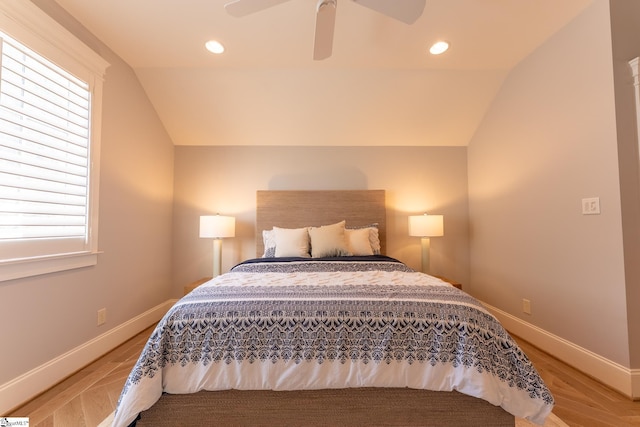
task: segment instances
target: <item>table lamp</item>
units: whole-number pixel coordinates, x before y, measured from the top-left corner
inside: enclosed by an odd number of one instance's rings
[[[430,237],[436,237],[443,236],[443,215],[429,215],[425,213],[424,215],[409,216],[409,235],[414,236],[421,237],[422,251],[422,272],[429,273],[430,269]]]
[[[219,215],[200,216],[200,238],[213,238],[213,278],[221,274],[221,252],[222,238],[235,237],[235,217],[224,216],[217,214]]]

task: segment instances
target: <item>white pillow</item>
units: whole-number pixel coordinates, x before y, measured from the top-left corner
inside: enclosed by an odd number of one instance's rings
[[[379,255],[381,251],[381,246],[379,238],[379,231],[377,227],[378,226],[370,226],[372,227],[368,227],[368,228],[370,232],[369,236],[372,249],[374,254]]]
[[[374,254],[370,240],[370,236],[371,232],[369,228],[362,228],[360,229],[346,229],[345,234],[348,246],[348,249],[351,254],[357,256],[370,255]]]
[[[345,220],[335,224],[318,227],[310,227],[308,231],[311,243],[311,255],[313,258],[334,256],[346,256],[351,255],[345,236]]]
[[[288,229],[276,227],[273,227],[275,235],[275,241],[276,245],[275,252],[275,257],[310,257],[309,250],[309,237],[308,228]]]
[[[262,234],[263,236],[264,249],[263,258],[271,258],[275,257],[275,251],[276,245],[275,236],[275,232],[272,228],[272,230],[263,230]]]
[[[369,234],[369,241],[374,255],[379,255],[381,251],[381,246],[379,238],[378,223],[374,223],[367,226],[353,226],[347,227],[347,231],[350,230],[359,230],[364,229],[368,230]]]

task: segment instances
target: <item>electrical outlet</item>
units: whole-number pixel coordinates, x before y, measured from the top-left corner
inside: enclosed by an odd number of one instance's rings
[[[103,309],[98,310],[97,315],[97,326],[99,326],[105,324],[107,319],[107,312],[106,308],[101,308]]]
[[[531,304],[530,300],[526,299],[523,299],[522,302],[522,309],[525,314],[531,314]]]

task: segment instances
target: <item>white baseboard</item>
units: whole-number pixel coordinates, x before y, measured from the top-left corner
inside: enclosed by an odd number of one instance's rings
[[[634,400],[640,399],[640,370],[627,368],[579,346],[573,343],[526,322],[512,315],[483,302],[486,308],[494,314],[509,332],[529,342],[544,351]]]
[[[177,300],[169,300],[161,304],[77,347],[51,360],[46,363],[27,372],[0,386],[0,414],[6,414],[34,397],[50,388],[67,377],[115,348],[159,320]]]

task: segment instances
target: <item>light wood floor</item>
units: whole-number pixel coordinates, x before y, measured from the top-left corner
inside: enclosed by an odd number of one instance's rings
[[[15,411],[7,416],[30,417],[30,427],[95,427],[114,410],[122,387],[129,372],[135,363],[142,348],[152,329],[149,328],[119,347]],[[517,340],[534,364],[547,384],[556,399],[556,405],[553,412],[571,427],[630,426],[640,426],[640,402],[633,402],[624,396],[608,388],[516,337]]]
[[[126,378],[133,367],[146,341],[154,328],[150,327],[104,356],[16,410],[7,416],[22,417],[29,417],[29,427],[95,427],[114,410]]]

